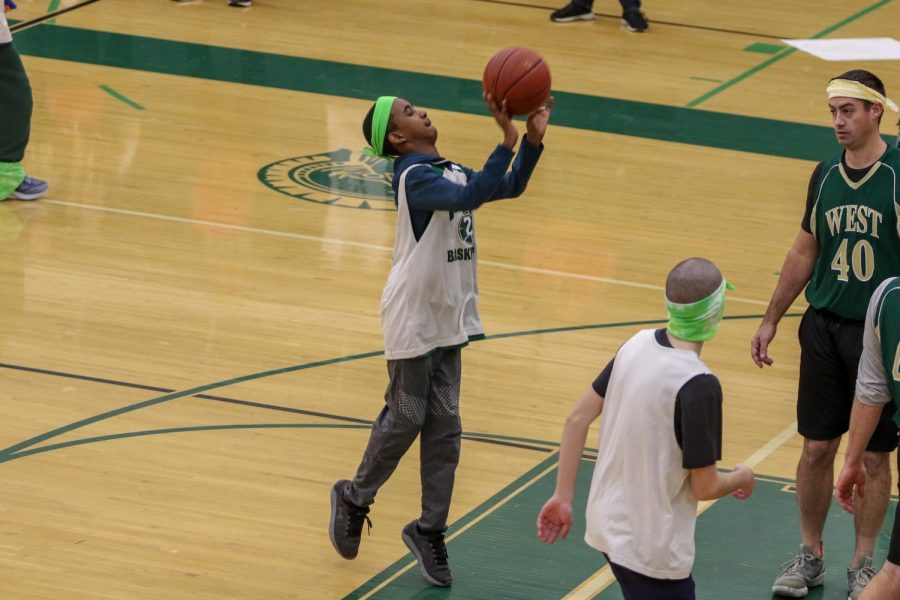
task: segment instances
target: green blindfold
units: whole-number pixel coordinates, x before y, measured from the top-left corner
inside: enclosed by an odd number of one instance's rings
[[[673,336],[686,341],[701,342],[711,339],[715,336],[723,316],[726,290],[735,288],[723,278],[722,282],[718,289],[707,297],[695,302],[687,304],[681,304],[673,302],[666,298],[666,305],[669,315],[668,330]]]
[[[391,158],[384,153],[384,142],[393,104],[397,97],[393,96],[382,96],[377,99],[375,103],[375,108],[373,112],[371,132],[371,146],[364,148],[363,152],[370,156],[375,156],[385,158]]]

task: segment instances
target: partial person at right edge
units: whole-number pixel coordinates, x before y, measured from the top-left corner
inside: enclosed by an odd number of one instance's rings
[[[21,164],[30,138],[30,126],[33,107],[32,91],[24,66],[14,46],[12,35],[4,13],[17,8],[13,0],[3,0],[3,11],[0,15],[0,201],[10,198],[21,200],[35,200],[44,194],[49,187],[47,182],[27,176]]]
[[[878,422],[884,406],[893,402],[894,407],[900,406],[900,276],[884,281],[872,296],[865,319],[863,346],[849,431],[849,441],[845,456],[845,461],[836,485],[835,494],[843,509],[855,514],[859,498],[864,497],[867,476],[863,458],[864,449]],[[886,563],[860,595],[860,600],[893,600],[900,597],[900,506],[897,508]],[[900,421],[900,414],[895,413],[894,422]]]
[[[832,499],[835,455],[843,435],[848,431],[863,337],[864,320],[870,297],[882,280],[900,274],[900,233],[896,208],[900,203],[896,181],[900,166],[900,150],[888,145],[880,136],[879,125],[886,108],[897,111],[899,107],[887,98],[880,78],[865,70],[852,70],[832,79],[826,89],[833,128],[843,152],[817,165],[809,182],[806,210],[798,234],[788,253],[766,314],[751,342],[751,358],[758,367],[774,364],[768,352],[781,318],[804,288],[809,307],[799,325],[800,358],[797,409],[798,432],[803,436],[803,447],[797,468],[797,498],[801,539],[800,551],[782,565],[771,588],[775,595],[798,598],[825,582],[823,531]],[[898,430],[892,419],[894,406],[886,407],[862,458],[868,473],[868,493],[857,509],[855,521],[855,550],[847,571],[848,599],[857,600],[875,573],[872,565],[875,542],[887,508],[890,489],[889,453],[897,447]]]
[[[550,19],[554,22],[565,23],[581,20],[592,20],[597,18],[592,9],[594,0],[572,0],[569,4],[551,13]],[[619,0],[623,10],[622,23],[628,31],[638,33],[646,31],[649,26],[646,16],[641,9],[641,0]]]

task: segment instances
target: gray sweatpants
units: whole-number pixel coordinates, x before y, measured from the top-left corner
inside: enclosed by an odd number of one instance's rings
[[[369,441],[356,475],[345,493],[345,499],[359,506],[367,506],[373,503],[378,490],[389,478],[416,437],[420,437],[420,474],[422,487],[420,529],[433,532],[446,530],[456,468],[459,460],[462,428],[459,413],[459,399],[461,372],[461,348],[439,349],[424,357],[386,362],[390,380],[385,395],[385,405],[372,427]]]

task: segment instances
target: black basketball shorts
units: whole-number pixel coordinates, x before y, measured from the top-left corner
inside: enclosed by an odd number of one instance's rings
[[[799,433],[810,440],[829,440],[840,436],[848,431],[859,361],[862,350],[863,321],[848,320],[827,311],[810,307],[803,316],[798,332],[801,350],[797,411]],[[889,452],[898,447],[898,430],[892,419],[896,409],[893,402],[885,406],[878,424],[866,449],[875,452]]]

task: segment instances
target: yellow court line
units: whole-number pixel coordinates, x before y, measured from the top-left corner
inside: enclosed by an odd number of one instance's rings
[[[537,481],[558,467],[555,462],[529,480],[484,512],[446,538],[446,541],[451,541],[469,529],[494,512]],[[413,560],[359,599],[366,600],[395,580],[415,565],[417,561]],[[553,453],[549,454],[547,458],[551,457],[555,454],[559,454],[557,449]]]
[[[180,223],[205,226],[257,234],[269,235],[294,239],[352,247],[389,253],[393,251],[393,247],[339,239],[286,232],[187,218],[100,206],[82,204],[58,200],[43,199],[40,204],[49,204],[161,220]],[[663,286],[605,277],[556,270],[536,268],[513,264],[484,260],[479,260],[479,265],[540,275],[545,275],[659,291],[664,291]],[[768,306],[769,302],[728,294],[728,301],[763,306]],[[802,310],[805,308],[790,306],[791,310]]]
[[[616,580],[607,564],[566,595],[561,600],[588,600],[595,597]],[[753,468],[770,455],[797,432],[797,423],[793,422],[744,461],[745,466]],[[717,500],[699,502],[697,514],[700,515],[717,502]]]
[[[562,600],[587,600],[591,599],[615,581],[615,579],[609,566],[607,564],[573,590],[563,597]]]
[[[782,431],[749,457],[742,463],[751,468],[754,468],[797,433],[797,422],[794,421]]]

